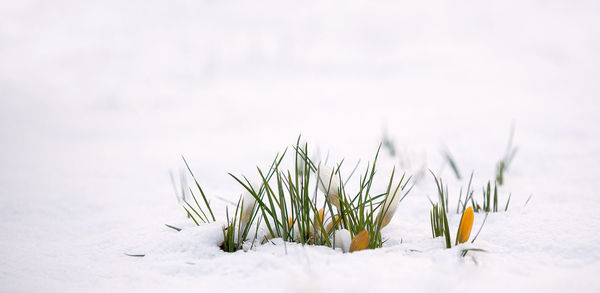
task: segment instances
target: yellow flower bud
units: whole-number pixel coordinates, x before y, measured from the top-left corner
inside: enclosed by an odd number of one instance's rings
[[[462,216],[457,236],[457,243],[463,243],[468,241],[472,227],[474,218],[474,215],[472,207],[468,207],[464,212]]]
[[[355,235],[351,242],[349,251],[351,252],[365,249],[368,247],[369,243],[369,235],[368,231],[364,230]]]
[[[323,222],[324,216],[324,212],[323,208],[321,208],[315,213],[313,222],[313,226],[310,230],[310,235],[313,236],[321,235],[324,229],[324,224]]]
[[[329,222],[326,228],[327,233],[328,233],[333,229],[337,228],[338,227],[340,223],[340,219],[339,215],[335,215],[332,220],[333,221]],[[334,224],[335,222],[335,226],[334,228]]]
[[[316,214],[315,213],[314,222],[315,226],[319,227],[318,226],[323,223],[324,213],[324,211],[322,207],[321,210],[320,208]]]

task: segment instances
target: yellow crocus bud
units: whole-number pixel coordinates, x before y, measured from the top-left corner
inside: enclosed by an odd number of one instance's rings
[[[339,225],[340,219],[339,215],[335,215],[332,220],[333,221],[329,222],[326,228],[327,233],[328,233],[333,229],[337,228]],[[335,226],[334,228],[334,224],[335,222]]]
[[[351,242],[349,251],[351,252],[365,249],[368,247],[369,243],[369,235],[368,231],[364,230],[355,235]]]
[[[319,226],[319,223],[323,223],[324,213],[324,211],[322,207],[321,210],[320,208],[316,214],[315,213],[314,222],[315,226]]]
[[[311,234],[311,236],[314,235],[319,234],[321,233],[317,233],[322,230],[321,226],[323,225],[324,213],[323,207],[315,213],[313,223],[313,229],[310,230]]]
[[[464,212],[462,216],[457,236],[457,243],[463,243],[468,241],[472,227],[474,218],[474,213],[472,207],[468,207]]]
[[[292,236],[293,235],[294,240],[298,240],[298,238],[300,234],[298,226],[298,223],[291,217],[289,217],[288,222],[288,226],[290,230],[289,232]]]

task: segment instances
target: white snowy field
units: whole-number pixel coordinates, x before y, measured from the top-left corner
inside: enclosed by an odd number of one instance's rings
[[[429,292],[600,291],[600,116],[600,2],[596,1],[290,1],[4,1],[0,1],[0,292],[235,292]],[[433,179],[427,174],[401,205],[391,224],[382,231],[387,241],[381,249],[346,254],[323,247],[305,247],[289,244],[286,255],[281,243],[261,245],[248,252],[224,253],[217,248],[220,223],[195,227],[175,200],[168,172],[182,169],[181,154],[186,156],[222,220],[226,204],[216,196],[235,201],[243,190],[226,173],[256,177],[256,165],[266,168],[277,152],[294,143],[299,133],[331,160],[345,158],[347,174],[358,159],[372,160],[385,128],[400,152],[400,158],[383,153],[376,189],[383,189],[392,166],[411,174],[423,166],[440,173],[450,183],[451,207],[456,205],[456,194],[465,181],[455,181],[439,150],[450,148],[464,177],[474,170],[475,198],[481,197],[481,186],[494,176],[495,163],[503,156],[511,124],[515,125],[514,145],[519,149],[501,190],[501,204],[512,191],[510,211],[490,215],[474,246],[489,251],[462,259],[457,249],[444,250],[442,239],[431,239],[428,196],[435,198]],[[450,224],[455,231],[460,217],[452,213]],[[165,227],[164,223],[184,227],[181,233]],[[476,214],[474,230],[479,228],[484,214]],[[141,259],[124,254],[146,254]]]

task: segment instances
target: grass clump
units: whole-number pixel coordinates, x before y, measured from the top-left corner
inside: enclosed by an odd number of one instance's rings
[[[434,238],[438,237],[435,235],[443,236],[445,241],[446,248],[452,248],[451,241],[450,230],[448,225],[447,210],[448,199],[448,195],[447,186],[444,190],[444,185],[442,179],[438,179],[430,169],[430,172],[434,178],[436,184],[438,195],[439,204],[432,204],[433,208],[430,214],[431,216],[431,222],[432,230],[436,232],[434,234]]]
[[[223,241],[220,247],[228,253],[247,248],[243,245],[252,237],[251,248],[258,236],[259,226],[265,226],[266,232],[260,242],[265,242],[271,238],[280,237],[286,242],[296,242],[306,245],[325,245],[333,248],[343,246],[345,251],[355,251],[364,249],[381,247],[384,241],[381,234],[382,228],[389,224],[399,204],[407,195],[412,187],[408,188],[409,179],[404,174],[395,180],[395,168],[390,174],[386,190],[376,193],[372,189],[376,171],[376,165],[381,146],[378,149],[372,164],[368,163],[365,172],[360,176],[358,188],[352,192],[346,190],[346,185],[356,170],[356,166],[344,182],[341,173],[342,161],[333,168],[310,160],[307,143],[300,144],[300,136],[293,147],[294,161],[292,170],[284,168],[282,164],[288,149],[277,155],[266,172],[257,166],[257,172],[260,179],[258,184],[253,184],[244,176],[229,175],[244,189],[244,196],[240,197],[231,215],[229,207],[226,208],[226,223],[223,228]],[[190,193],[195,201],[191,205],[182,194],[182,205],[188,215],[196,225],[215,221],[215,217],[203,190],[184,159],[187,168],[203,200],[199,201],[190,187]],[[336,235],[345,235],[339,239],[336,239]]]
[[[366,248],[376,248],[382,246],[381,229],[389,223],[399,203],[408,193],[407,185],[409,180],[403,175],[397,184],[393,186],[395,170],[391,174],[386,192],[376,194],[372,192],[372,187],[375,176],[377,160],[381,146],[378,150],[372,164],[368,164],[365,173],[359,177],[359,189],[350,195],[346,189],[346,184],[355,172],[353,171],[344,182],[341,173],[342,162],[333,168],[324,165],[316,164],[309,158],[307,145],[302,145],[297,144],[294,148],[296,155],[296,168],[293,173],[278,170],[273,185],[278,188],[267,188],[266,199],[256,199],[263,203],[259,205],[264,211],[267,226],[272,237],[281,237],[288,241],[294,241],[304,244],[324,245],[331,246],[334,231],[338,229],[347,229],[353,239],[365,230],[367,237],[361,236],[361,243],[368,239]],[[283,226],[283,219],[289,219],[293,222],[294,230],[288,225]],[[318,190],[325,196],[321,204],[318,200]]]
[[[434,204],[431,211],[430,212],[430,218],[433,238],[436,238],[444,235],[444,225],[447,220],[446,219],[446,213],[442,210],[438,204]]]
[[[442,237],[444,238],[445,246],[448,249],[452,247],[452,243],[448,221],[448,214],[447,207],[448,193],[441,178],[438,178],[434,173],[430,171],[436,184],[439,203],[432,203],[432,209],[430,213],[430,221],[433,238]],[[456,235],[454,245],[462,244],[469,240],[474,220],[474,213],[472,207],[466,207],[466,199],[462,207],[464,207],[458,229]],[[465,249],[462,251],[463,257],[469,249]],[[483,223],[478,233],[473,239],[474,241],[481,230]]]
[[[482,206],[475,200],[471,197],[472,206],[476,213],[481,211],[487,213],[492,212],[498,212],[500,207],[498,197],[498,183],[494,181],[493,193],[491,187],[491,183],[492,182],[488,181],[487,186],[482,188]],[[504,211],[507,211],[509,206],[512,195],[513,194],[509,194],[509,196],[504,207]]]
[[[365,248],[377,248],[383,246],[383,240],[381,234],[381,229],[388,225],[396,211],[399,204],[407,195],[413,187],[407,188],[410,181],[404,174],[395,183],[395,167],[388,180],[387,189],[381,193],[374,193],[372,190],[373,182],[375,177],[377,160],[381,146],[378,149],[372,164],[368,164],[364,173],[360,177],[358,190],[349,194],[342,183],[338,189],[336,196],[332,196],[329,189],[327,192],[328,196],[326,202],[331,214],[336,213],[340,218],[340,228],[348,230],[354,238],[359,237],[362,244],[368,238],[368,244]],[[339,200],[339,206],[335,203]]]
[[[233,217],[230,217],[228,208],[226,206],[226,213],[227,223],[223,230],[223,241],[220,247],[223,251],[230,252],[234,252],[243,248],[244,242],[248,237],[252,224],[256,218],[257,214],[256,203],[253,198],[247,195],[242,197],[241,197],[237,204]],[[256,238],[256,230],[252,242],[252,246]]]

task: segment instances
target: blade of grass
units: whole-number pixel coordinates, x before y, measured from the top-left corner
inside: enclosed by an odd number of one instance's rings
[[[213,213],[209,203],[203,191],[198,182],[189,165],[184,157],[182,155],[182,158],[189,172],[194,180],[194,181],[202,196],[206,206],[208,209],[213,221],[215,221],[216,220]]]
[[[183,229],[167,224],[164,225],[167,227],[173,229],[179,232],[180,231]]]

